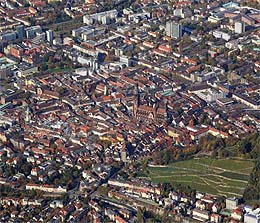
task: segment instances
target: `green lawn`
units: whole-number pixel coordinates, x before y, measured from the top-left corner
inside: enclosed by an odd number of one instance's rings
[[[241,196],[247,184],[248,179],[254,164],[252,161],[237,160],[231,159],[220,159],[202,158],[200,159],[194,159],[183,161],[177,162],[169,165],[165,167],[148,167],[149,177],[155,182],[168,182],[174,184],[172,185],[179,184],[188,185],[197,190],[203,192],[205,192],[217,195],[234,196]]]

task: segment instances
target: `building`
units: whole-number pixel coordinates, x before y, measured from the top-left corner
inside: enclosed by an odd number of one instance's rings
[[[17,91],[11,91],[1,95],[1,99],[0,97],[1,101],[0,99],[1,104],[5,104],[12,101],[12,100],[17,98],[22,94],[25,92],[23,90],[19,90]]]
[[[213,31],[212,33],[214,37],[219,39],[223,39],[227,41],[229,41],[231,38],[231,36],[227,33],[217,30]]]
[[[60,0],[48,0],[48,4],[50,4],[56,2],[63,2]]]
[[[204,210],[200,210],[195,208],[193,211],[193,219],[204,222],[209,220],[209,218],[210,216],[208,211]]]
[[[235,33],[240,34],[245,32],[245,23],[243,22],[236,22],[235,25]]]
[[[9,59],[5,57],[1,57],[3,58],[0,58],[0,79],[6,79],[7,76],[11,75],[12,71],[13,68],[15,63],[13,61],[7,60]]]
[[[26,185],[26,190],[39,190],[52,193],[66,193],[67,191],[67,189],[65,188],[60,187],[62,186],[57,187],[53,187],[49,185],[40,185],[29,183],[27,184]]]
[[[233,210],[231,214],[231,217],[236,220],[241,221],[243,216],[242,210],[239,208],[237,208]]]
[[[39,26],[33,26],[25,28],[25,32],[27,40],[28,39],[34,39],[32,38],[36,37],[36,33],[40,33],[42,32],[42,28]]]
[[[54,38],[54,32],[51,30],[47,30],[46,33],[46,37],[48,42],[52,42]]]
[[[219,99],[226,98],[226,93],[222,91],[211,88],[207,88],[209,89],[198,90],[193,92],[195,94],[200,98],[208,103],[214,102]]]
[[[226,209],[231,210],[235,209],[237,207],[238,203],[238,199],[234,197],[230,198],[227,198],[226,201]]]
[[[249,211],[251,212],[245,214],[244,217],[244,223],[260,223],[260,209],[258,208],[253,211]]]
[[[256,21],[250,17],[246,15],[243,15],[241,18],[242,21],[247,24],[251,26],[255,25],[255,23]]]
[[[191,81],[194,82],[201,82],[206,81],[212,78],[217,76],[215,72],[212,71],[210,72],[205,73],[201,72],[202,73],[198,72],[192,73],[190,76]]]
[[[0,41],[6,42],[15,40],[16,38],[16,32],[14,31],[7,31],[0,34]]]
[[[160,107],[156,104],[153,104],[152,106],[140,104],[138,92],[135,97],[136,97],[133,104],[133,115],[137,120],[142,121],[146,123],[156,122],[161,123],[161,124],[166,122],[167,120],[167,110],[166,106],[164,107]]]
[[[82,35],[82,34],[90,36],[93,36],[91,37],[95,36],[95,27],[91,26],[83,26],[76,29],[73,29],[72,32],[72,36],[75,37],[81,37]]]
[[[254,96],[250,97],[247,97],[249,96],[237,93],[235,93],[232,95],[232,99],[233,98],[238,101],[247,106],[254,109],[260,109],[260,101],[257,100],[257,97],[256,100],[252,97]]]
[[[212,214],[210,218],[211,222],[212,222],[218,223],[223,222],[221,221],[222,219],[221,215],[217,214],[213,213],[215,214]]]
[[[83,26],[81,27],[80,27],[76,29],[72,30],[72,36],[74,37],[78,37],[84,40],[85,41],[89,40],[91,37],[95,37],[95,36],[104,34],[105,30],[103,27],[100,27],[96,28],[92,26]]]
[[[35,73],[38,72],[38,68],[39,67],[28,64],[20,64],[16,66],[17,68],[16,74],[20,77],[25,77],[27,76]]]
[[[20,39],[20,40],[24,38],[25,34],[25,30],[23,25],[20,25],[15,27],[17,34],[18,39]]]
[[[171,21],[168,21],[166,24],[166,35],[171,37],[174,38],[178,38],[182,37],[183,34],[182,29],[182,25],[176,23]]]
[[[10,44],[10,55],[11,55],[16,58],[20,58],[19,59],[23,56],[24,50],[20,45],[16,44],[12,44],[11,46]]]
[[[143,186],[133,182],[129,181],[120,181],[111,179],[109,180],[108,181],[108,185],[118,187],[122,187],[129,190],[130,191],[134,191],[141,190],[147,193],[150,193],[154,194],[161,195],[161,189],[158,187],[154,187],[145,185]]]
[[[111,11],[100,12],[102,13],[97,13],[89,15],[87,15],[83,16],[83,23],[90,25],[94,24],[95,22],[99,22],[105,25],[106,24],[110,24],[112,20],[117,18],[118,14],[117,10],[109,10]]]

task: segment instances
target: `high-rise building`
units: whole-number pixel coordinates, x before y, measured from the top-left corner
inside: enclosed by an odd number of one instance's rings
[[[54,32],[52,30],[48,30],[47,32],[46,30],[46,37],[48,42],[52,42],[54,38]]]
[[[20,38],[20,40],[24,38],[25,34],[25,30],[23,25],[19,25],[15,27],[17,34],[19,40]]]
[[[183,34],[182,29],[182,25],[179,24],[171,21],[170,21],[166,23],[166,35],[171,37],[174,38],[178,38],[182,37]]]
[[[36,33],[41,33],[42,31],[41,27],[39,26],[33,26],[25,28],[25,32],[27,40],[28,39],[34,39],[32,38],[36,37]]]
[[[245,23],[243,22],[236,22],[235,25],[235,33],[240,34],[245,32]]]

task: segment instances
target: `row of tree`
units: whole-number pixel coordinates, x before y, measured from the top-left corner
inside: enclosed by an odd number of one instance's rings
[[[161,165],[166,165],[173,162],[188,159],[201,154],[207,154],[214,158],[239,157],[249,159],[256,159],[259,157],[260,143],[260,136],[257,132],[240,139],[234,138],[223,139],[215,137],[209,134],[203,137],[199,140],[198,144],[185,147],[186,148],[176,147],[171,147],[167,149],[154,154],[152,159],[155,163]]]
[[[252,173],[251,171],[250,177],[247,188],[245,189],[243,197],[246,200],[259,200],[260,198],[260,159],[257,159],[254,167]]]

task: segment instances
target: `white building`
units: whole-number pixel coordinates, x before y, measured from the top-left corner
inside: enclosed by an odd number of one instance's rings
[[[34,39],[32,38],[36,37],[36,33],[41,33],[42,31],[42,30],[41,26],[31,26],[26,28],[25,27],[25,32],[27,40],[28,39]]]
[[[243,216],[243,215],[242,211],[238,209],[234,209],[231,214],[231,217],[236,220],[241,221]]]
[[[245,23],[243,22],[236,22],[235,25],[235,33],[240,34],[245,32]]]
[[[210,221],[216,223],[222,222],[221,221],[221,216],[218,214],[212,214],[210,218]]]
[[[222,91],[211,88],[207,88],[209,89],[205,89],[192,92],[195,94],[203,100],[207,102],[208,103],[210,103],[216,101],[217,99],[226,98],[226,93]]]
[[[238,203],[238,199],[234,197],[230,197],[232,198],[227,198],[226,201],[226,209],[231,210],[235,209],[237,207]]]
[[[229,34],[221,31],[215,30],[217,31],[213,31],[212,33],[214,37],[219,39],[223,39],[227,41],[229,41],[231,37]]]
[[[87,15],[83,16],[83,23],[90,25],[95,24],[93,23],[97,21],[100,22],[103,24],[108,24],[110,23],[112,19],[116,19],[118,15],[118,14],[117,10],[109,10],[111,11],[100,12],[102,13],[97,13],[89,15]]]
[[[250,212],[245,214],[244,217],[244,223],[260,223],[260,208],[255,209],[254,211],[250,211]]]
[[[260,223],[260,215],[253,215],[250,213],[248,213],[244,215],[244,223]]]
[[[46,37],[48,42],[52,42],[54,38],[54,32],[51,30],[47,30],[46,33]]]
[[[182,37],[183,33],[182,29],[182,25],[176,23],[172,21],[168,21],[166,24],[166,35],[171,37],[174,38],[178,38]]]
[[[48,185],[40,185],[28,183],[27,185],[26,183],[26,190],[38,190],[53,193],[66,193],[67,191],[67,189],[65,188],[63,188],[60,186],[56,188]]]
[[[194,209],[193,212],[193,219],[204,222],[209,220],[210,216],[208,211],[196,209]]]

